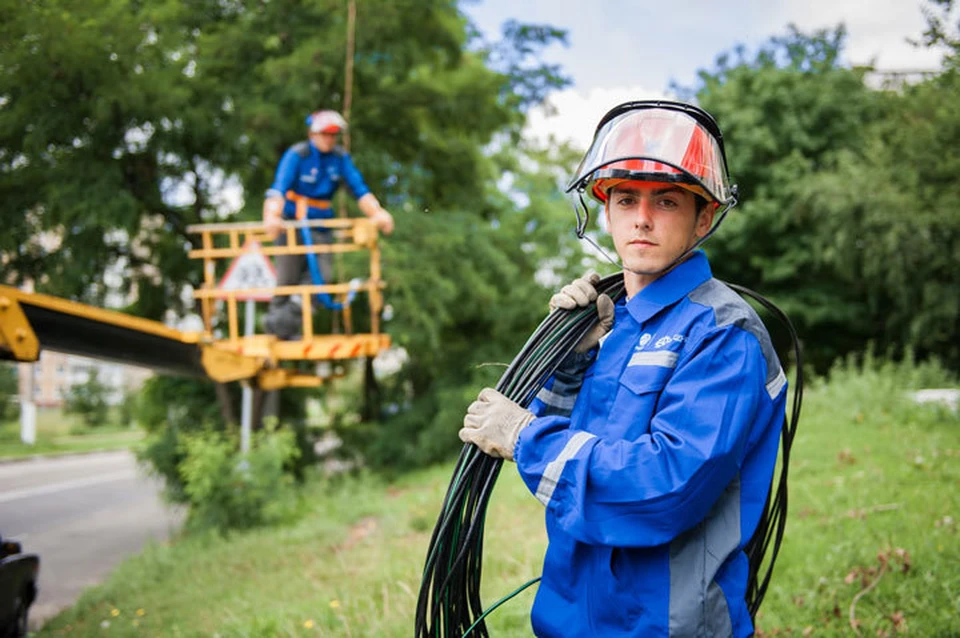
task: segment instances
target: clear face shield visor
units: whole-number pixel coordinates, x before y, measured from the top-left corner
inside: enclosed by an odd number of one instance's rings
[[[609,189],[624,181],[636,181],[669,183],[689,190],[726,211],[736,203],[736,188],[730,184],[723,151],[719,139],[719,130],[712,132],[704,122],[690,114],[691,108],[670,108],[645,106],[626,110],[609,119],[598,128],[591,145],[565,190],[574,205],[578,220],[577,235],[583,237],[590,214],[589,203],[582,197],[586,193],[602,206],[606,202]]]

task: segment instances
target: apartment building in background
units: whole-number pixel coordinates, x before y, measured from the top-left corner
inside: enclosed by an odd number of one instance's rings
[[[96,370],[99,380],[108,388],[107,401],[110,405],[118,405],[127,393],[138,390],[153,373],[148,369],[113,363],[108,363],[84,357],[43,350],[37,363],[25,364],[18,364],[18,376],[19,396],[21,400],[27,400],[30,384],[29,374],[33,373],[32,398],[38,408],[61,408],[71,387],[86,382],[91,372]]]

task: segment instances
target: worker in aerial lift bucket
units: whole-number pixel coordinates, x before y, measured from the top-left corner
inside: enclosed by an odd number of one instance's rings
[[[276,237],[276,245],[287,245],[287,235],[280,232],[284,220],[296,220],[299,200],[306,219],[328,219],[334,217],[331,199],[343,182],[357,201],[358,208],[385,234],[390,234],[394,227],[394,219],[370,191],[348,153],[338,145],[338,135],[348,127],[343,117],[334,110],[321,110],[306,116],[309,140],[295,144],[284,153],[277,168],[274,181],[267,192],[263,207],[263,222],[269,234]],[[324,283],[331,283],[333,273],[331,253],[320,253],[309,257],[302,255],[277,255],[277,286],[317,283],[318,275]],[[296,339],[300,333],[302,324],[301,296],[274,296],[263,324],[266,331],[282,339]],[[331,229],[315,227],[309,230],[299,230],[300,243],[325,244],[333,243]],[[316,259],[313,277],[308,267],[308,261]]]
[[[599,319],[532,403],[529,412],[490,387],[469,407],[459,437],[492,455],[515,461],[523,481],[544,506],[548,540],[541,581],[532,610],[532,626],[537,636],[623,636],[720,637],[753,635],[754,629],[746,602],[749,566],[744,550],[758,524],[770,489],[785,412],[786,377],[761,319],[741,297],[712,276],[707,257],[699,248],[735,202],[736,190],[729,182],[721,131],[712,117],[698,107],[671,101],[640,101],[620,105],[604,116],[567,192],[588,220],[587,196],[598,201],[621,262],[626,298],[616,303],[597,292],[595,273],[573,281],[552,298],[550,306],[571,309],[596,301]]]

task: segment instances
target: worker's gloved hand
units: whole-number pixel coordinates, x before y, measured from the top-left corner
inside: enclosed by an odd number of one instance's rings
[[[600,339],[612,328],[614,317],[614,304],[611,298],[605,294],[598,295],[596,285],[600,280],[600,276],[596,272],[589,271],[582,277],[577,279],[565,286],[551,298],[549,304],[551,311],[560,308],[570,310],[580,307],[585,307],[596,300],[598,316],[598,322],[581,340],[573,350],[579,353],[587,352],[598,344]]]
[[[493,388],[485,388],[480,393],[477,400],[470,405],[464,418],[464,426],[459,432],[459,438],[466,443],[473,443],[488,455],[512,461],[514,450],[520,431],[536,417],[531,412],[521,407]]]
[[[369,218],[380,231],[387,235],[391,234],[394,228],[394,221],[392,215],[387,211],[381,207],[369,217]]]
[[[573,352],[582,353],[587,352],[598,345],[601,338],[612,329],[614,321],[614,303],[608,295],[604,293],[598,295],[596,301],[596,305],[598,316],[598,322],[589,330],[575,347]]]
[[[597,298],[596,284],[600,282],[600,275],[592,271],[588,271],[581,277],[564,286],[560,291],[552,296],[549,302],[549,307],[551,311],[558,308],[570,310],[588,305]]]
[[[264,201],[263,210],[263,222],[268,238],[272,240],[276,238],[282,230],[283,224],[282,216],[285,203],[284,197],[269,197]]]

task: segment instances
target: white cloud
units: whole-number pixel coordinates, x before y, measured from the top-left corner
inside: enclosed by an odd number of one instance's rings
[[[587,91],[570,88],[551,94],[548,108],[539,107],[531,111],[527,126],[527,134],[534,138],[545,141],[552,134],[558,141],[569,141],[579,148],[586,150],[590,143],[597,124],[604,114],[616,105],[633,100],[664,98],[668,96],[662,91],[656,91],[637,86],[627,87],[593,88]]]
[[[520,3],[510,0],[484,0],[465,4],[464,9],[492,39],[498,38],[501,23],[508,18],[550,24],[569,31],[569,47],[551,46],[542,54],[545,61],[561,64],[581,91],[598,88],[645,86],[665,88],[673,81],[687,87],[695,84],[697,69],[712,69],[715,57],[743,43],[750,54],[773,36],[785,35],[787,25],[793,23],[804,33],[845,23],[848,34],[843,59],[846,64],[874,63],[879,70],[918,70],[939,68],[941,52],[912,46],[906,38],[919,39],[926,25],[922,10],[924,0],[725,0],[676,0],[672,2],[638,2],[634,0],[606,0],[601,11],[586,6],[583,0],[530,0]]]
[[[528,135],[544,141],[552,134],[559,140],[568,140],[584,150],[589,145],[595,126],[604,113],[617,104],[631,100],[669,97],[665,91],[644,88],[657,85],[660,72],[666,70],[683,85],[691,84],[694,69],[717,52],[728,49],[728,45],[696,37],[684,40],[688,46],[671,46],[656,37],[683,31],[699,34],[702,29],[714,29],[720,37],[747,42],[749,52],[774,35],[784,35],[787,24],[794,24],[804,33],[845,23],[848,32],[842,61],[849,65],[873,64],[881,71],[938,69],[942,58],[942,51],[912,46],[906,38],[919,39],[926,25],[921,9],[922,2],[878,2],[874,0],[810,0],[767,3],[743,14],[736,28],[730,28],[731,13],[711,5],[702,5],[696,0],[681,0],[700,20],[679,25],[672,12],[664,10],[663,20],[651,20],[661,28],[645,34],[646,46],[629,46],[622,40],[620,31],[650,11],[660,15],[662,7],[618,4],[620,20],[612,20],[609,11],[599,25],[600,16],[592,13],[574,21],[571,15],[576,0],[556,0],[557,11],[547,17],[541,2],[523,5],[507,11],[504,0],[488,0],[482,4],[488,25],[517,11],[519,19],[535,20],[539,18],[571,29],[571,49],[552,50],[557,60],[566,63],[575,80],[574,86],[550,95],[548,109],[535,109],[530,114],[527,127]],[[671,55],[645,59],[639,52],[671,51]],[[748,0],[734,0],[734,4],[744,10],[752,3]],[[602,61],[616,59],[618,64],[607,64]]]
[[[928,70],[939,68],[942,55],[940,51],[912,46],[906,39],[919,39],[926,26],[926,22],[921,10],[924,2],[878,2],[874,0],[807,0],[802,3],[787,3],[774,17],[770,25],[792,23],[804,31],[820,28],[831,28],[842,22],[846,25],[848,33],[844,58],[851,64],[867,64],[873,62],[879,70]]]

